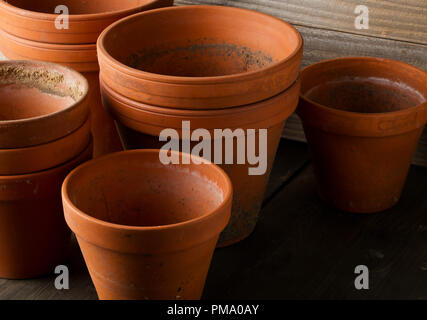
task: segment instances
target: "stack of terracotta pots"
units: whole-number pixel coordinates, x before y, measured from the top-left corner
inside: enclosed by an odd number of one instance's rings
[[[246,158],[244,163],[236,164],[237,144],[233,143],[234,162],[230,163],[224,161],[224,151],[218,162],[227,173],[233,182],[234,196],[231,221],[221,236],[218,246],[225,246],[239,241],[248,236],[254,229],[284,123],[297,106],[300,83],[298,77],[303,47],[302,38],[296,29],[281,20],[256,12],[236,8],[212,6],[189,6],[152,10],[123,19],[107,28],[98,39],[98,57],[100,64],[101,91],[104,104],[117,121],[122,140],[127,149],[144,148],[160,148],[166,143],[158,141],[163,129],[174,129],[178,133],[179,145],[185,144],[194,146],[197,142],[185,140],[183,121],[189,121],[190,126],[189,135],[201,128],[211,138],[212,156],[210,160],[214,161],[214,129],[231,129],[235,134],[235,140],[254,141],[256,151],[266,148],[266,168],[260,175],[250,175],[248,169],[252,166]],[[267,129],[267,140],[259,143],[259,129]]]
[[[60,187],[65,177],[72,169],[90,158],[92,153],[92,145],[90,133],[88,87],[87,80],[80,74],[63,66],[41,62],[15,61],[2,61],[0,65],[0,223],[0,278],[29,278],[53,271],[54,267],[60,263],[67,253],[70,235],[62,214]]]
[[[118,0],[88,1],[66,0],[62,1],[50,0],[39,1],[29,0],[0,0],[0,50],[8,59],[29,60],[38,60],[58,63],[72,68],[84,74],[88,78],[90,89],[92,132],[94,139],[94,157],[111,152],[121,150],[121,144],[112,119],[104,112],[100,100],[98,74],[99,70],[96,52],[96,41],[102,30],[115,21],[128,15],[142,11],[165,6],[172,5],[173,0]]]

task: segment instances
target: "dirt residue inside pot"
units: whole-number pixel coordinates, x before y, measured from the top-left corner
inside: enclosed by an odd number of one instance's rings
[[[313,87],[305,93],[306,97],[315,102],[329,107],[346,111],[364,113],[381,113],[402,110],[417,106],[425,101],[425,97],[419,92],[403,83],[381,78],[346,77],[338,80],[326,82]]]
[[[40,116],[55,112],[65,108],[75,103],[83,94],[83,85],[77,82],[74,83],[65,77],[62,73],[41,68],[36,68],[23,65],[14,65],[5,64],[0,67],[0,120],[14,120],[23,119]]]
[[[261,51],[254,50],[250,48],[226,43],[198,43],[179,46],[173,46],[169,45],[168,48],[160,47],[141,50],[127,57],[124,62],[128,66],[144,71],[164,75],[190,77],[202,77],[221,76],[256,71],[267,67],[275,62],[273,57]]]

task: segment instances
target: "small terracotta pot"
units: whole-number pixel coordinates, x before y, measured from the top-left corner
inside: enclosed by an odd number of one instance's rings
[[[64,163],[72,159],[86,149],[90,139],[90,120],[88,119],[84,125],[72,133],[67,136],[46,144],[39,145],[31,147],[15,149],[0,149],[0,175],[13,175],[30,173],[48,169]]]
[[[62,190],[65,218],[70,228],[75,232],[86,263],[100,299],[200,299],[212,256],[219,234],[227,224],[230,216],[232,197],[232,185],[227,175],[218,167],[210,163],[171,165],[163,165],[159,159],[159,150],[137,150],[111,154],[89,162],[76,169],[65,179]],[[182,159],[190,157],[186,154],[178,154]]]
[[[0,176],[0,278],[17,279],[31,278],[52,272],[57,265],[61,264],[68,252],[70,234],[63,217],[60,191],[62,182],[67,174],[74,168],[91,157],[92,144],[90,144],[85,151],[72,160],[60,166],[44,171],[23,175]]]
[[[345,211],[365,213],[381,211],[391,207],[398,202],[417,143],[427,120],[427,73],[414,67],[401,62],[377,58],[359,58],[355,57],[324,61],[305,68],[302,72],[302,87],[300,104],[297,111],[303,122],[305,132],[310,148],[321,197],[329,204]]]
[[[213,138],[215,129],[256,129],[256,134],[249,134],[256,141],[256,150],[259,150],[259,129],[267,129],[266,156],[266,172],[261,175],[249,175],[249,168],[255,166],[248,163],[247,158],[244,164],[226,164],[223,157],[221,166],[227,173],[233,182],[234,194],[232,216],[229,224],[220,237],[218,246],[226,246],[237,242],[247,237],[254,230],[263,199],[264,192],[274,160],[277,148],[285,121],[297,106],[300,85],[299,81],[286,91],[272,98],[247,106],[217,110],[202,110],[172,109],[143,104],[124,97],[107,86],[101,77],[101,92],[105,108],[111,112],[118,122],[118,128],[126,149],[145,148],[161,148],[166,142],[159,142],[159,135],[163,129],[175,129],[182,139],[182,121],[190,121],[191,133],[200,128],[207,129]],[[214,152],[214,140],[210,140],[212,148],[211,153],[213,160]],[[237,144],[233,143],[233,154],[237,155]],[[245,142],[249,138],[246,130],[244,134]],[[198,142],[191,142],[193,147]],[[181,140],[179,146],[183,145]]]
[[[297,79],[302,56],[303,44],[302,38],[296,29],[279,19],[261,13],[237,8],[216,6],[183,6],[158,9],[134,15],[116,22],[105,30],[98,39],[98,55],[102,76],[106,84],[122,95],[142,103],[184,109],[206,109],[225,108],[254,103],[276,95],[290,87]]]
[[[95,43],[100,33],[110,24],[124,17],[141,11],[168,6],[173,4],[173,0],[93,0],[89,1],[73,0],[66,0],[62,1],[52,0],[35,1],[31,0],[0,0],[0,28],[20,38],[49,43],[78,44],[91,43]],[[57,29],[55,22],[59,16],[55,12],[55,8],[59,5],[64,5],[68,8],[69,12],[67,29]]]
[[[89,115],[88,94],[88,84],[85,78],[76,72],[65,67],[45,62],[31,61],[0,61],[0,148],[24,148],[48,143],[65,137],[83,125]]]

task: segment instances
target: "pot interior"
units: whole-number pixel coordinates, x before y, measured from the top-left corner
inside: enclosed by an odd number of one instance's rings
[[[71,201],[77,208],[86,214],[100,220],[120,225],[133,226],[163,226],[191,220],[205,215],[215,210],[224,200],[223,191],[226,187],[218,170],[213,170],[211,165],[164,165],[160,162],[158,152],[147,153],[133,152],[122,153],[99,160],[75,172],[68,182],[68,194]]]
[[[209,7],[198,7],[194,8],[190,6],[148,13],[120,23],[111,29],[105,36],[103,44],[108,53],[114,58],[127,66],[147,72],[163,75],[187,77],[200,77],[223,76],[261,70],[287,58],[297,50],[300,44],[299,34],[291,27],[271,17],[244,10],[237,10],[233,8]]]
[[[47,64],[47,65],[40,64],[5,62],[0,65],[0,121],[17,120],[27,119],[51,114],[65,109],[75,104],[88,90],[87,83],[84,83],[82,77],[77,77],[70,71],[59,66],[55,69],[54,65]]]
[[[302,75],[303,80],[302,95],[310,100],[327,107],[351,112],[366,113],[380,113],[397,111],[414,107],[426,101],[427,97],[426,84],[421,82],[420,78],[404,68],[398,67],[374,61],[362,60],[362,63],[351,63],[345,64],[338,62],[334,63],[330,63],[322,68],[317,67],[309,68]]]
[[[110,12],[118,11],[135,8],[152,2],[152,0],[79,0],[44,0],[40,1],[28,0],[7,0],[8,3],[16,7],[27,10],[36,12],[54,14],[55,12],[55,8],[60,5],[65,5],[68,9],[70,14],[92,14]]]

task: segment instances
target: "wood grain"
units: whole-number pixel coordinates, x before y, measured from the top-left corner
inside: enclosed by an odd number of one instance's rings
[[[306,26],[371,36],[388,39],[393,39],[427,44],[427,4],[425,0],[366,0],[362,1],[357,0],[256,0],[176,0],[176,4],[211,4],[232,6],[245,8],[259,11],[276,16],[296,25]],[[355,26],[355,19],[357,15],[354,9],[359,5],[366,5],[369,10],[369,29],[358,30]]]
[[[378,214],[366,215],[345,213],[325,206],[317,196],[315,179],[311,165],[284,187],[281,191],[264,209],[255,232],[246,240],[233,247],[218,250],[215,254],[205,292],[205,299],[427,299],[427,257],[425,249],[427,245],[427,203],[424,196],[427,185],[427,168],[411,167],[408,181],[400,202],[396,207]],[[354,286],[355,275],[354,270],[357,265],[367,265],[370,271],[370,289],[358,291]]]

